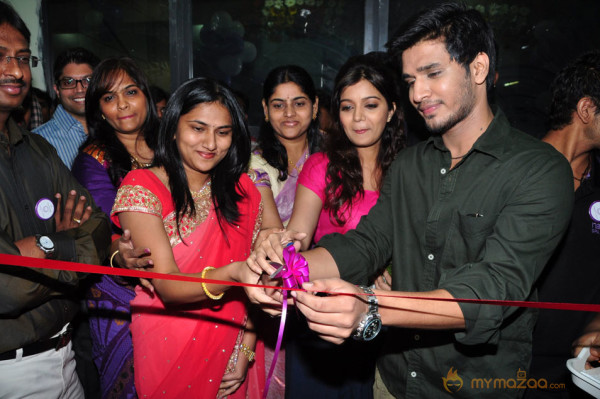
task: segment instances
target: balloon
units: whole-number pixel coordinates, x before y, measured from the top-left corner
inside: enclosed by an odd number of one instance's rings
[[[242,24],[238,21],[234,21],[231,26],[231,32],[232,32],[242,38],[244,36],[245,32],[245,30]]]
[[[217,64],[220,70],[229,76],[234,76],[240,73],[242,69],[242,62],[241,57],[237,56],[228,55],[222,57],[218,60]]]
[[[246,63],[253,61],[256,57],[257,53],[257,50],[254,44],[250,42],[246,41],[244,41],[244,46],[241,57],[243,62]]]
[[[229,13],[225,11],[217,11],[212,15],[209,23],[209,27],[211,30],[226,29],[232,24],[232,19]]]

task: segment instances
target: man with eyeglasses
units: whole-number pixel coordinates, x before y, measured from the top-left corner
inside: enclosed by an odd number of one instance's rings
[[[28,257],[32,265],[39,266],[44,258],[92,264],[99,264],[107,258],[110,242],[110,230],[106,215],[95,206],[88,193],[75,179],[57,155],[56,151],[45,139],[18,126],[11,113],[21,105],[31,87],[31,67],[37,64],[29,48],[30,33],[25,24],[12,7],[0,1],[0,254]],[[0,383],[0,398],[82,398],[84,394],[75,370],[76,366],[70,335],[70,323],[80,308],[77,291],[81,276],[74,272],[28,267],[10,266],[10,262],[2,261],[0,267]]]
[[[53,69],[55,85],[54,89],[59,103],[52,118],[45,124],[33,130],[33,132],[39,134],[51,143],[56,149],[59,156],[70,169],[75,158],[78,153],[79,147],[87,138],[87,127],[85,115],[85,97],[88,85],[94,68],[100,62],[99,58],[89,51],[80,47],[66,50],[56,57]]]

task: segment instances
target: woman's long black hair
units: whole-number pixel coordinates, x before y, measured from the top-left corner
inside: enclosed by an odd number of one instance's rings
[[[110,91],[122,78],[124,74],[130,77],[140,89],[146,98],[147,115],[142,128],[144,140],[150,149],[155,150],[157,139],[157,133],[159,122],[149,89],[148,83],[144,73],[131,58],[125,57],[121,58],[109,58],[102,61],[93,71],[90,83],[86,91],[85,108],[88,131],[88,139],[81,145],[81,150],[90,144],[97,145],[105,150],[105,158],[108,162],[108,173],[113,184],[118,187],[122,178],[131,170],[131,157],[126,148],[117,137],[113,128],[102,116],[100,101],[103,95]]]
[[[331,108],[336,128],[326,135],[324,151],[329,159],[326,174],[326,185],[324,209],[328,210],[332,221],[340,226],[344,225],[346,221],[343,214],[345,210],[350,210],[354,198],[357,194],[364,195],[362,168],[356,147],[347,137],[340,120],[340,98],[343,90],[347,87],[355,84],[364,79],[370,83],[384,96],[389,110],[396,104],[396,110],[385,127],[381,139],[381,143],[377,157],[377,165],[380,170],[379,187],[389,167],[399,151],[405,146],[405,127],[397,77],[386,61],[384,53],[371,53],[352,57],[343,65],[336,76]]]
[[[179,222],[184,215],[195,217],[194,201],[189,186],[183,163],[174,138],[180,118],[199,105],[205,103],[217,103],[223,105],[230,114],[232,122],[232,140],[231,145],[225,157],[210,172],[212,200],[220,223],[223,219],[228,223],[233,223],[239,219],[240,214],[237,204],[244,194],[239,187],[241,194],[236,191],[241,174],[246,171],[250,156],[250,138],[244,114],[234,95],[229,88],[214,80],[205,78],[195,78],[184,83],[173,93],[168,102],[159,128],[158,141],[154,159],[154,165],[164,167],[169,180],[169,185],[175,207],[177,227],[179,232]]]
[[[292,82],[298,85],[302,91],[310,100],[314,104],[316,100],[316,90],[312,79],[306,70],[296,65],[283,65],[275,68],[269,72],[263,84],[263,101],[268,104],[270,98],[275,91],[278,85],[285,83]],[[262,157],[272,166],[276,168],[280,171],[279,179],[282,181],[286,180],[288,175],[288,156],[285,148],[278,139],[270,122],[263,121],[259,134],[258,141],[258,145],[262,153]],[[318,150],[320,145],[320,136],[318,117],[311,121],[307,131],[308,146],[310,155]]]

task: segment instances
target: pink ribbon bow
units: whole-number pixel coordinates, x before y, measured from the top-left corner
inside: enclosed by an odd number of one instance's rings
[[[289,288],[301,288],[303,282],[309,282],[309,271],[308,264],[305,258],[296,252],[292,242],[290,242],[283,250],[284,266],[274,262],[270,264],[280,267],[269,277],[274,278],[282,278],[283,285],[282,296],[283,294],[282,311],[278,337],[271,366],[266,381],[262,399],[266,398],[281,346],[287,314],[287,297]]]

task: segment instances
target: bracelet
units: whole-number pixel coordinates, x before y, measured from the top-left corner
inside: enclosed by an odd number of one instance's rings
[[[244,354],[248,359],[249,362],[252,362],[254,360],[255,356],[255,352],[250,349],[246,344],[242,343],[239,348],[240,352]]]
[[[205,282],[202,282],[201,285],[204,292],[207,297],[213,300],[218,300],[222,298],[224,294],[224,292],[218,295],[213,295],[215,294],[210,293],[205,284]],[[206,272],[210,270],[214,270],[216,268],[209,266],[208,266],[203,269],[201,276],[202,279],[206,278],[205,277]]]
[[[110,266],[113,267],[114,267],[113,264],[114,257],[119,253],[119,250],[117,250],[111,255],[110,260]]]

